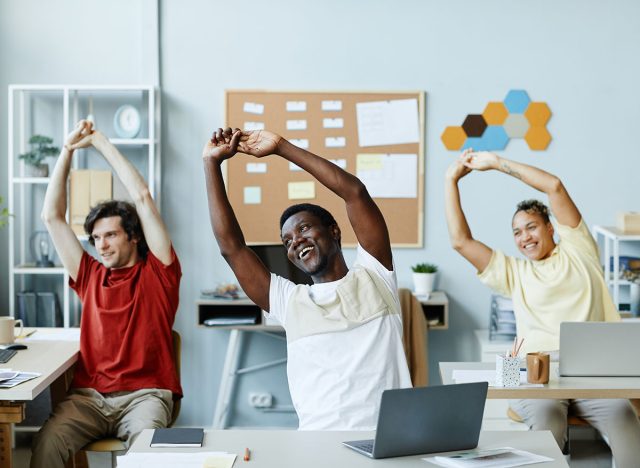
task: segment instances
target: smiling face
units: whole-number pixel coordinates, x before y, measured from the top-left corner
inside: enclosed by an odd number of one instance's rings
[[[327,272],[332,270],[334,259],[341,254],[339,241],[340,237],[340,231],[337,225],[324,226],[318,217],[307,211],[300,211],[290,216],[284,223],[281,230],[281,238],[289,259],[294,265],[312,277],[315,282],[321,282],[317,279],[324,276]]]
[[[91,235],[97,251],[100,256],[105,267],[113,269],[128,267],[135,265],[139,259],[137,247],[137,239],[129,239],[127,234],[122,227],[121,218],[118,216],[99,218],[95,223]]]
[[[525,211],[518,211],[514,216],[512,222],[512,226],[515,243],[522,254],[531,260],[541,260],[549,257],[556,245],[553,239],[554,230],[551,222],[546,222],[540,214],[536,213],[529,213]]]

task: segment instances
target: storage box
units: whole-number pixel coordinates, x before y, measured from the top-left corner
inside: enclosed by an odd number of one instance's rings
[[[112,199],[112,175],[110,171],[85,170],[72,170],[70,180],[70,207],[69,211],[70,223],[73,230],[77,235],[85,235],[83,225],[91,207],[102,201]]]
[[[636,212],[619,212],[617,218],[617,228],[626,233],[639,234],[640,232],[640,213]]]

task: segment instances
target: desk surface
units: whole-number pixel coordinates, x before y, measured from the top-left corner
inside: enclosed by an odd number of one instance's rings
[[[541,387],[517,387],[513,388],[489,387],[487,398],[500,399],[520,399],[524,398],[531,399],[542,398],[557,399],[596,398],[640,398],[640,377],[558,377],[558,362],[551,362],[549,383]],[[488,370],[495,369],[495,363],[481,362],[440,362],[440,374],[443,384],[454,384],[452,377],[453,370]]]
[[[238,458],[234,466],[244,465],[242,458],[246,446],[251,450],[250,468],[298,468],[302,466],[309,468],[344,467],[355,468],[376,467],[421,467],[436,466],[420,460],[433,454],[375,460],[371,459],[343,446],[342,441],[366,439],[373,437],[373,432],[296,431],[290,430],[233,430],[205,431],[204,447],[195,449],[149,448],[153,430],[144,430],[131,447],[130,452],[148,452],[213,451],[224,451],[237,454]],[[509,446],[554,458],[553,462],[537,464],[540,468],[568,466],[555,441],[549,431],[509,432],[498,432],[488,431],[481,433],[479,448],[492,448]]]
[[[79,350],[79,342],[69,341],[55,341],[51,340],[41,341],[30,340],[25,342],[29,348],[25,350],[19,350],[9,362],[0,364],[0,368],[9,368],[19,371],[42,373],[40,377],[20,384],[12,388],[0,389],[0,400],[7,401],[23,401],[32,400],[50,385],[77,361]]]

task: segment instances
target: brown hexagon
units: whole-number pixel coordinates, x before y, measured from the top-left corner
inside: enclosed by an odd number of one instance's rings
[[[441,136],[441,139],[445,146],[449,150],[459,150],[462,146],[466,140],[467,136],[462,127],[458,126],[450,126],[445,128],[445,129]]]
[[[496,125],[502,125],[508,115],[508,111],[503,102],[489,102],[486,107],[482,115],[484,119],[489,126]]]
[[[527,132],[524,138],[528,145],[531,150],[545,150],[548,146],[551,140],[551,136],[547,130],[545,126],[531,126]]]
[[[542,127],[546,125],[551,116],[551,112],[547,104],[543,102],[531,102],[527,109],[524,113],[527,118],[532,126],[538,127]]]
[[[487,122],[485,121],[483,116],[478,114],[469,114],[465,119],[462,125],[462,127],[467,136],[472,137],[480,137],[484,132],[487,126]]]

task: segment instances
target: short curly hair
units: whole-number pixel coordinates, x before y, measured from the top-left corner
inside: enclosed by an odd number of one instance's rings
[[[322,207],[314,204],[307,203],[303,203],[290,206],[283,212],[280,218],[280,229],[282,232],[282,228],[288,219],[292,216],[300,212],[305,211],[309,212],[318,218],[323,226],[329,228],[335,224],[337,227],[337,222],[331,213]],[[341,238],[338,238],[338,245],[341,246]]]
[[[518,213],[522,211],[531,214],[536,214],[540,216],[545,223],[549,223],[550,219],[549,208],[545,204],[538,200],[534,199],[528,199],[521,202],[517,204],[516,210],[513,217]]]
[[[138,214],[134,205],[125,201],[110,200],[99,203],[91,209],[84,223],[84,230],[89,236],[89,241],[91,245],[96,245],[92,235],[95,223],[100,219],[119,216],[121,219],[121,226],[126,233],[129,241],[133,238],[137,239],[137,250],[140,257],[144,259],[149,251]]]

